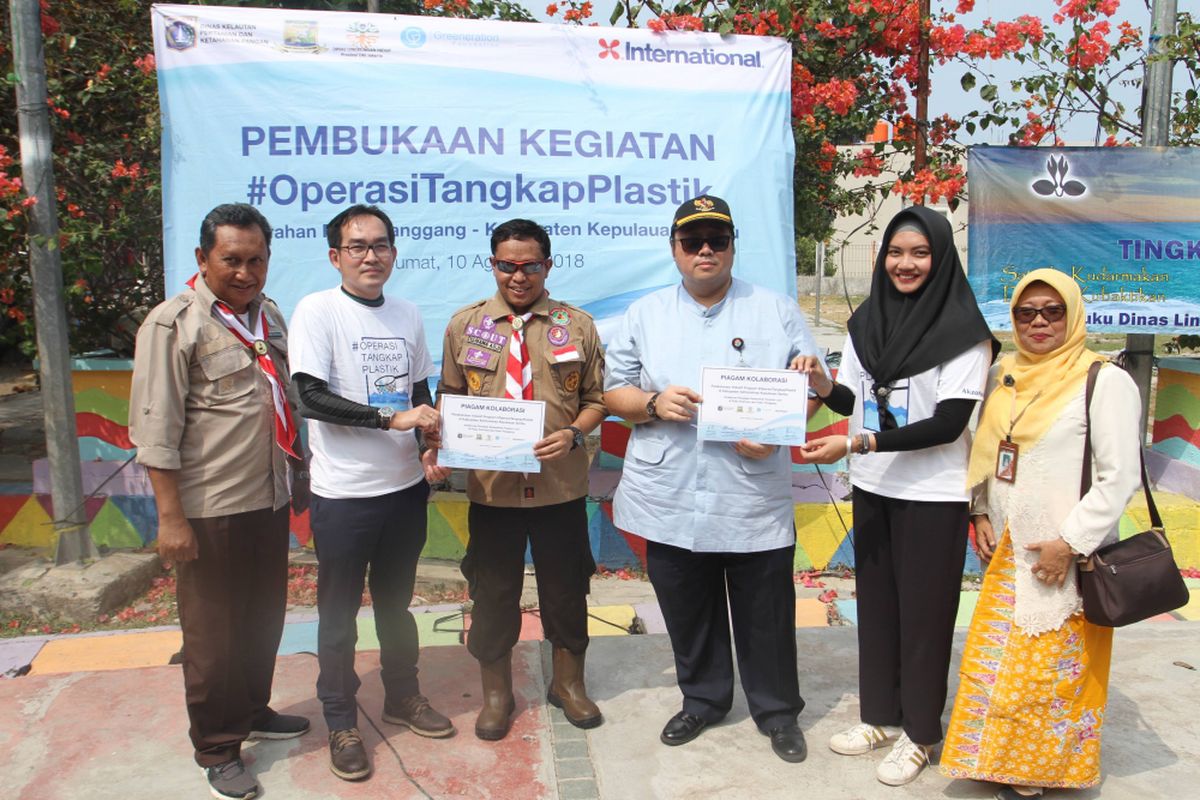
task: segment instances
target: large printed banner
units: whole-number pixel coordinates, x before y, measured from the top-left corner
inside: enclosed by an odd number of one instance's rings
[[[515,216],[535,219],[551,232],[554,265],[546,285],[555,296],[589,310],[605,335],[634,298],[678,280],[667,240],[675,206],[698,194],[712,192],[730,201],[738,229],[736,276],[795,296],[789,44],[780,39],[444,19],[351,13],[155,5],[153,23],[163,119],[164,223],[167,295],[175,294],[194,271],[199,222],[211,207],[223,202],[246,201],[262,209],[275,231],[267,290],[289,316],[299,298],[339,282],[327,258],[324,224],[340,210],[356,202],[379,204],[396,223],[399,257],[387,293],[415,300],[424,314],[430,346],[439,359],[443,328],[455,308],[496,291],[486,260],[493,226]]]
[[[1049,266],[1068,273],[1078,282],[1086,302],[1089,332],[1200,334],[1200,148],[1039,148],[977,147],[970,150],[968,175],[970,183],[969,238],[970,282],[993,329],[1010,329],[1008,306],[1014,286],[1030,270]]]

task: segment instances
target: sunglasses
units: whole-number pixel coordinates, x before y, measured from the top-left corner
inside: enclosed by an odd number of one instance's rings
[[[1024,324],[1030,324],[1040,315],[1048,323],[1054,323],[1064,319],[1067,308],[1063,305],[1048,305],[1041,308],[1025,306],[1016,307],[1012,311],[1013,318],[1018,322]]]
[[[714,253],[723,252],[729,248],[733,236],[727,235],[717,235],[702,237],[691,236],[674,238],[674,241],[679,244],[684,253],[691,255],[697,254],[706,243]]]
[[[541,273],[549,259],[527,261],[519,262],[513,261],[499,260],[492,257],[491,261],[493,268],[504,274],[513,274],[519,269],[526,275],[532,275]]]

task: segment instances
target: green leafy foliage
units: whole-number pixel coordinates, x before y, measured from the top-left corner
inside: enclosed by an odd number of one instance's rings
[[[159,154],[160,127],[149,25],[129,25],[131,19],[148,20],[150,3],[139,0],[116,0],[110,3],[70,2],[43,3],[42,27],[44,36],[49,110],[54,141],[53,160],[60,235],[56,243],[61,255],[72,346],[78,352],[112,346],[129,352],[135,327],[129,313],[160,298],[162,265]],[[26,201],[22,192],[5,194],[0,192],[0,349],[16,349],[31,356],[34,341],[28,266]],[[0,181],[13,179],[19,171],[14,93],[10,87],[0,109]],[[0,49],[5,60],[10,60],[8,18],[5,13]]]
[[[1097,144],[1137,144],[1141,135],[1140,112],[1115,98],[1117,85],[1140,88],[1146,57],[1143,31],[1111,18],[1120,7],[1115,0],[1056,1],[1047,8],[1066,25],[1055,32],[1032,15],[965,28],[954,15],[972,7],[975,0],[946,0],[922,21],[916,0],[685,0],[669,5],[653,0],[614,0],[609,23],[661,32],[699,31],[784,38],[793,45],[792,126],[797,156],[793,176],[796,234],[813,242],[827,237],[838,214],[867,213],[888,193],[901,193],[912,202],[944,201],[954,206],[965,191],[964,148],[956,132],[1008,131],[1012,145],[1053,144],[1066,118],[1094,117]],[[78,352],[105,346],[130,351],[135,313],[161,299],[162,250],[159,156],[160,127],[147,0],[42,0],[54,152],[61,250],[73,349]],[[8,68],[0,111],[0,349],[33,350],[24,193],[19,178],[14,71]],[[1200,29],[1190,11],[1178,15],[1176,35],[1162,39],[1162,57],[1184,67],[1172,98],[1170,143],[1200,145]],[[918,54],[927,43],[932,64],[960,60],[968,70],[952,91],[976,92],[980,105],[960,118],[917,119],[912,107],[919,82]],[[514,0],[378,0],[379,12],[532,21],[528,8]],[[225,0],[225,5],[366,11],[367,0]],[[592,24],[592,0],[562,0],[545,6],[547,16],[571,24]],[[988,70],[988,61],[1011,58],[1023,66],[1020,79],[1000,82]],[[0,54],[11,65],[10,32],[3,27]],[[890,123],[891,136],[880,139],[871,134],[880,120]],[[919,141],[926,156],[923,164],[913,160]]]

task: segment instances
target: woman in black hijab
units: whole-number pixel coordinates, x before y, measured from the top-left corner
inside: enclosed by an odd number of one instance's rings
[[[872,278],[871,294],[851,316],[836,384],[817,372],[810,372],[813,389],[833,411],[851,416],[850,436],[831,436],[809,442],[804,448],[808,461],[827,464],[851,456],[860,674],[860,723],[830,738],[830,749],[845,755],[862,755],[894,740],[890,754],[876,767],[878,780],[900,786],[916,778],[928,762],[932,747],[943,739],[941,723],[968,530],[966,475],[970,444],[965,429],[975,405],[982,397],[988,369],[999,347],[987,327],[963,271],[946,217],[918,205],[901,211],[889,222]]]

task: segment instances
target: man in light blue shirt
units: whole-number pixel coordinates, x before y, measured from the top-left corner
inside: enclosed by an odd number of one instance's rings
[[[714,196],[701,196],[685,202],[675,213],[670,245],[682,282],[647,295],[631,304],[606,351],[605,401],[610,411],[634,424],[613,509],[616,526],[647,539],[647,565],[672,643],[684,706],[666,725],[660,738],[667,745],[682,745],[725,716],[732,704],[733,684],[730,621],[737,646],[739,671],[753,719],[783,760],[797,763],[806,757],[805,740],[796,720],[804,704],[797,685],[793,568],[795,541],[789,450],[744,440],[735,443],[698,441],[696,425],[701,369],[705,366],[788,367],[792,362],[809,371],[822,369],[814,340],[794,300],[732,277],[735,232],[728,204]]]

